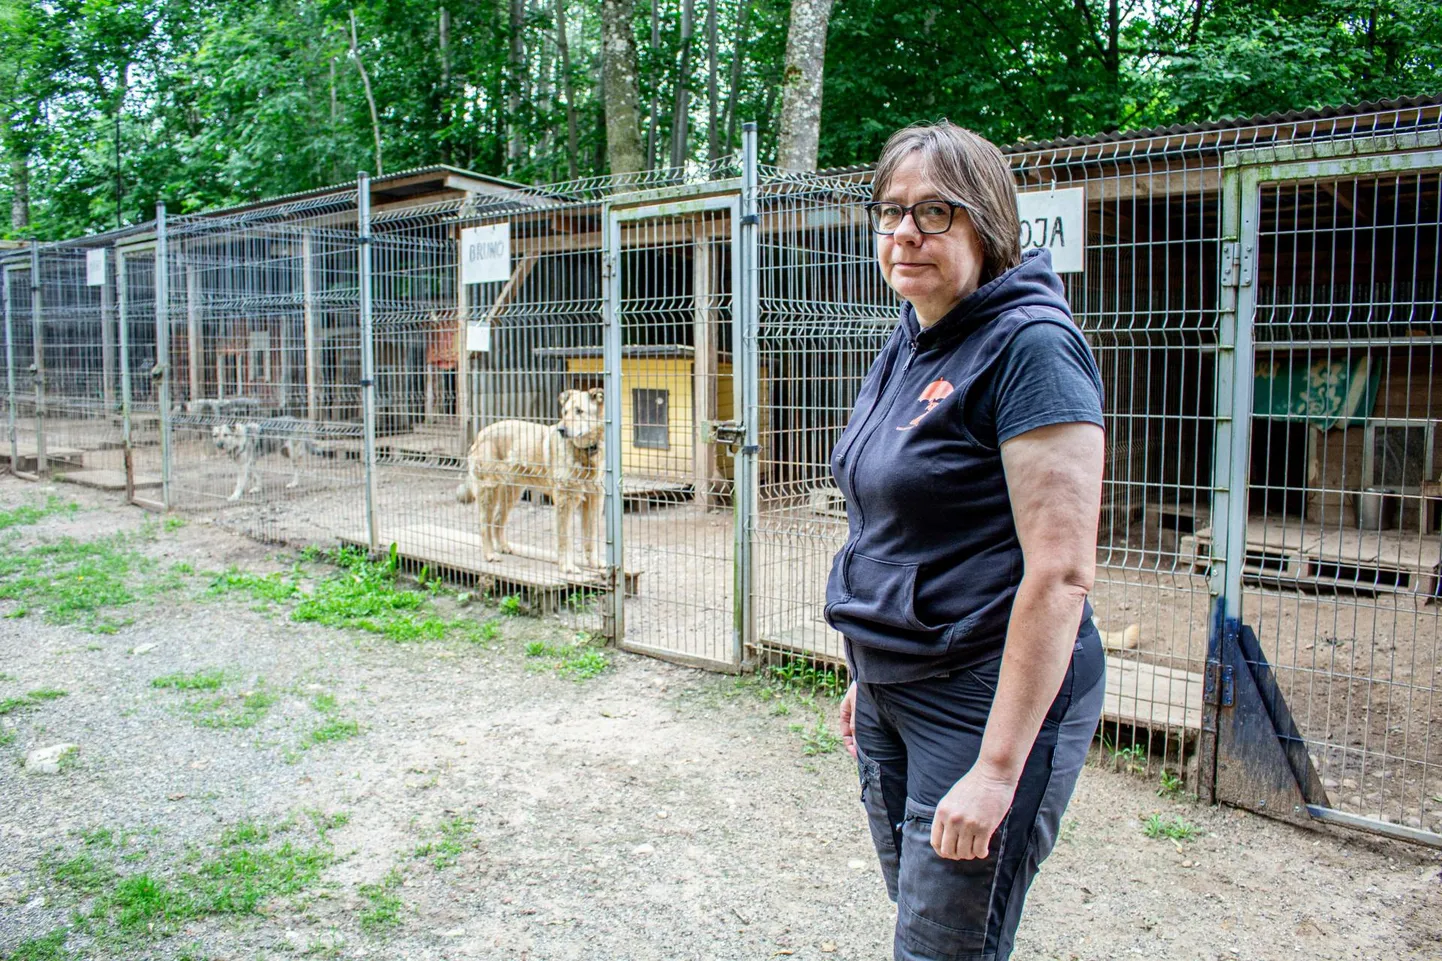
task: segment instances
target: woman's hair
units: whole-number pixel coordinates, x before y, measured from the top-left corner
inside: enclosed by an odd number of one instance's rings
[[[893,133],[883,150],[873,180],[873,197],[881,198],[888,189],[899,165],[914,151],[921,155],[926,178],[947,196],[939,197],[964,204],[982,245],[984,258],[981,282],[986,282],[1020,263],[1020,231],[1015,184],[1010,166],[996,145],[973,132],[944,120],[934,124],[913,124]]]

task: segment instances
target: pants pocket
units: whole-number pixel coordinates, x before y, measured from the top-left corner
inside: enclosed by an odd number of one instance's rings
[[[894,828],[890,821],[881,785],[880,765],[865,755],[858,746],[857,753],[858,768],[861,786],[861,800],[867,816],[869,829],[878,858],[889,897],[893,902],[897,901],[899,856]]]
[[[935,808],[907,800],[903,831],[895,957],[901,961],[980,961],[985,954],[998,864],[1007,840],[1008,817],[998,828],[985,859],[953,860],[940,857],[930,845]]]

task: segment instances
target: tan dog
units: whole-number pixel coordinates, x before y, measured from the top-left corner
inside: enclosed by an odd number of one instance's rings
[[[481,430],[470,448],[466,474],[455,494],[462,503],[477,502],[484,560],[495,562],[501,553],[514,553],[506,537],[507,518],[525,488],[548,491],[556,508],[557,558],[561,572],[580,573],[574,560],[571,539],[573,520],[579,508],[585,564],[595,568],[602,500],[601,473],[603,468],[604,396],[602,389],[570,390],[560,393],[561,418],[551,426],[516,420],[499,421]]]
[[[1112,651],[1122,651],[1134,649],[1138,646],[1140,633],[1140,625],[1136,623],[1131,624],[1119,631],[1108,631],[1101,629],[1093,617],[1093,625],[1097,627],[1104,649]]]

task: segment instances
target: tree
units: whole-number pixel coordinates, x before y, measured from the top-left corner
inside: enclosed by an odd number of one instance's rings
[[[812,170],[816,168],[819,147],[823,84],[827,32],[831,14],[832,0],[793,0],[787,45],[786,62],[782,80],[782,97],[777,164],[788,169]]]
[[[633,31],[633,0],[601,0],[603,97],[606,125],[607,159],[611,173],[620,174],[640,171],[646,168],[639,131],[639,96],[637,86],[637,62]]]

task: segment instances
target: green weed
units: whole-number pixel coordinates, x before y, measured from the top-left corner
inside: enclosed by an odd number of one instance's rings
[[[50,688],[44,688],[29,692],[23,696],[0,699],[0,717],[19,710],[36,707],[45,702],[68,696],[68,691]]]
[[[75,514],[80,508],[79,503],[62,501],[58,496],[50,495],[43,504],[33,505],[24,505],[8,510],[0,510],[0,530],[34,524],[48,517],[60,514]]]
[[[802,659],[791,658],[777,664],[767,665],[762,672],[768,680],[783,691],[796,691],[838,698],[844,691],[846,686],[837,672]]]
[[[801,735],[804,755],[811,756],[834,753],[842,744],[841,738],[831,730],[823,717],[818,715],[810,728],[800,724],[792,724],[791,729]]]
[[[112,619],[111,610],[127,606],[175,587],[170,576],[154,577],[158,564],[129,547],[142,533],[121,533],[83,542],[69,537],[0,555],[0,599],[17,601],[25,611],[40,609],[50,623],[75,625],[95,633],[113,633],[127,621]]]
[[[304,812],[309,817],[317,833],[323,841],[328,841],[328,835],[330,831],[344,826],[350,822],[350,814],[346,812],[338,812],[328,815],[317,809],[308,809]]]
[[[264,690],[258,690],[234,695],[221,695],[192,699],[183,704],[183,709],[191,715],[196,726],[215,729],[248,729],[259,723],[279,699],[277,695]]]
[[[185,527],[187,523],[186,519],[177,515],[166,516],[163,522],[163,530],[166,532],[172,532],[177,531]]]
[[[500,633],[499,625],[493,619],[482,622],[466,622],[463,632],[465,639],[475,643],[488,643],[496,639]]]
[[[359,921],[363,930],[373,932],[401,924],[400,912],[404,909],[404,903],[392,892],[401,885],[403,878],[398,868],[394,868],[377,884],[363,884],[358,887],[358,893],[367,901],[369,906],[359,914]]]
[[[335,712],[338,706],[335,696],[331,693],[327,692],[321,692],[314,695],[310,702],[310,706],[319,713],[328,714]]]
[[[435,869],[443,870],[454,865],[467,848],[472,844],[471,836],[474,830],[474,821],[459,816],[440,823],[437,830],[438,839],[421,845],[415,851],[417,857],[428,858]]]
[[[587,641],[579,641],[571,644],[553,645],[539,640],[528,643],[525,650],[528,657],[549,659],[551,668],[561,676],[580,681],[585,681],[600,675],[610,668],[610,659],[606,650]]]
[[[501,598],[498,603],[498,609],[503,615],[510,616],[518,616],[523,613],[522,601],[518,595],[508,595]]]
[[[151,683],[152,688],[183,690],[219,690],[226,680],[225,672],[218,668],[189,674],[174,673],[153,679]]]
[[[299,586],[294,579],[287,580],[281,571],[263,575],[245,572],[232,568],[213,577],[207,591],[212,597],[234,592],[247,594],[256,600],[264,603],[284,601],[294,597],[299,591]]]
[[[349,739],[360,735],[360,728],[357,721],[349,719],[331,719],[311,731],[307,737],[306,744],[313,745],[335,742]]]
[[[1182,777],[1170,771],[1163,769],[1160,774],[1160,782],[1157,792],[1159,796],[1170,798],[1180,796],[1184,789],[1185,785]]]
[[[1165,815],[1154,813],[1143,820],[1143,833],[1149,838],[1155,839],[1164,837],[1176,841],[1192,840],[1200,834],[1200,829],[1183,818],[1179,815]]]
[[[45,935],[21,942],[6,958],[10,961],[61,961],[72,956],[63,949],[69,929],[62,927],[53,930]]]

